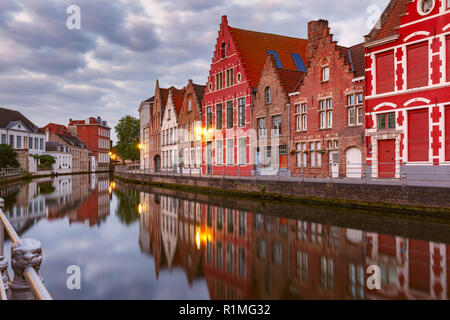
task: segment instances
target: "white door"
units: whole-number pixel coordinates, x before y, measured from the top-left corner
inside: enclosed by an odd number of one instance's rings
[[[333,179],[334,178],[338,178],[339,176],[339,156],[338,152],[331,152],[330,155],[330,167]]]
[[[346,176],[350,178],[361,178],[362,174],[362,156],[361,152],[359,148],[351,148],[347,150],[346,155]]]

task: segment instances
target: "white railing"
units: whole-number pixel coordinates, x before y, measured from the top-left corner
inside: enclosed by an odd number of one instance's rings
[[[18,176],[19,176],[23,174],[23,170],[20,168],[0,168],[0,177]]]
[[[0,198],[0,300],[7,300],[10,294],[12,300],[52,300],[52,297],[44,285],[41,278],[38,273],[42,260],[42,251],[40,242],[33,239],[21,239],[12,226],[2,210],[4,206],[3,199]],[[14,277],[12,281],[9,281],[8,268],[8,264],[4,255],[4,230],[6,230],[12,242],[11,249],[11,261],[14,272]]]

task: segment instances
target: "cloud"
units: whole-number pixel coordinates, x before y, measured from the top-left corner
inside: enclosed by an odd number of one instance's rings
[[[100,115],[113,127],[126,114],[138,115],[137,109],[141,101],[153,95],[155,80],[159,79],[162,86],[184,86],[189,78],[200,84],[205,84],[222,15],[227,14],[230,25],[241,28],[305,38],[307,33],[307,21],[324,17],[330,21],[331,31],[341,45],[352,45],[363,41],[363,36],[369,32],[366,21],[370,18],[366,9],[372,5],[378,5],[382,11],[389,0],[344,0],[340,1],[318,0],[301,1],[293,0],[232,0],[226,1],[190,0],[21,0],[19,1],[0,1],[0,105],[22,111],[40,126],[45,125],[51,116],[52,121],[66,124],[69,118],[83,118]],[[81,8],[81,30],[70,30],[66,29],[67,7],[74,4]]]

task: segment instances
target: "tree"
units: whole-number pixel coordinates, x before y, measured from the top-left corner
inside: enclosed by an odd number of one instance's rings
[[[17,160],[17,154],[11,146],[6,144],[0,144],[0,168],[10,167],[17,168],[21,166]]]
[[[115,147],[118,155],[124,160],[136,160],[140,159],[140,152],[138,147],[140,139],[140,120],[134,117],[128,115],[120,119],[119,123],[115,127],[115,131],[117,135],[118,139],[118,143]]]

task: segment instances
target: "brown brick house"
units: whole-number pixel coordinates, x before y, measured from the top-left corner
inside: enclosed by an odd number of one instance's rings
[[[362,164],[365,160],[364,119],[364,50],[363,44],[347,48],[339,45],[335,42],[328,26],[328,20],[309,21],[308,27],[307,70],[302,82],[291,96],[291,128],[292,146],[295,151],[291,158],[291,171],[297,176],[303,174],[308,177],[361,177],[364,170]]]
[[[200,174],[200,172],[202,161],[202,120],[201,122],[202,101],[206,86],[194,84],[190,79],[185,89],[185,96],[178,119],[178,149],[180,162],[183,168],[183,173],[188,174]]]
[[[290,100],[288,94],[294,90],[303,76],[303,72],[284,69],[278,67],[276,59],[273,55],[269,54],[266,59],[259,82],[253,108],[252,107],[251,127],[256,133],[257,141],[255,146],[257,150],[252,150],[255,155],[255,173],[259,175],[274,174],[278,174],[278,169],[282,172],[286,172],[288,168],[289,136],[290,131],[289,126],[289,106]]]
[[[157,79],[156,83],[155,94],[152,108],[150,109],[150,113],[149,140],[149,146],[148,157],[150,165],[150,170],[154,171],[159,172],[161,168],[161,136],[162,116],[168,97],[169,93],[169,89],[159,87],[159,82]]]

